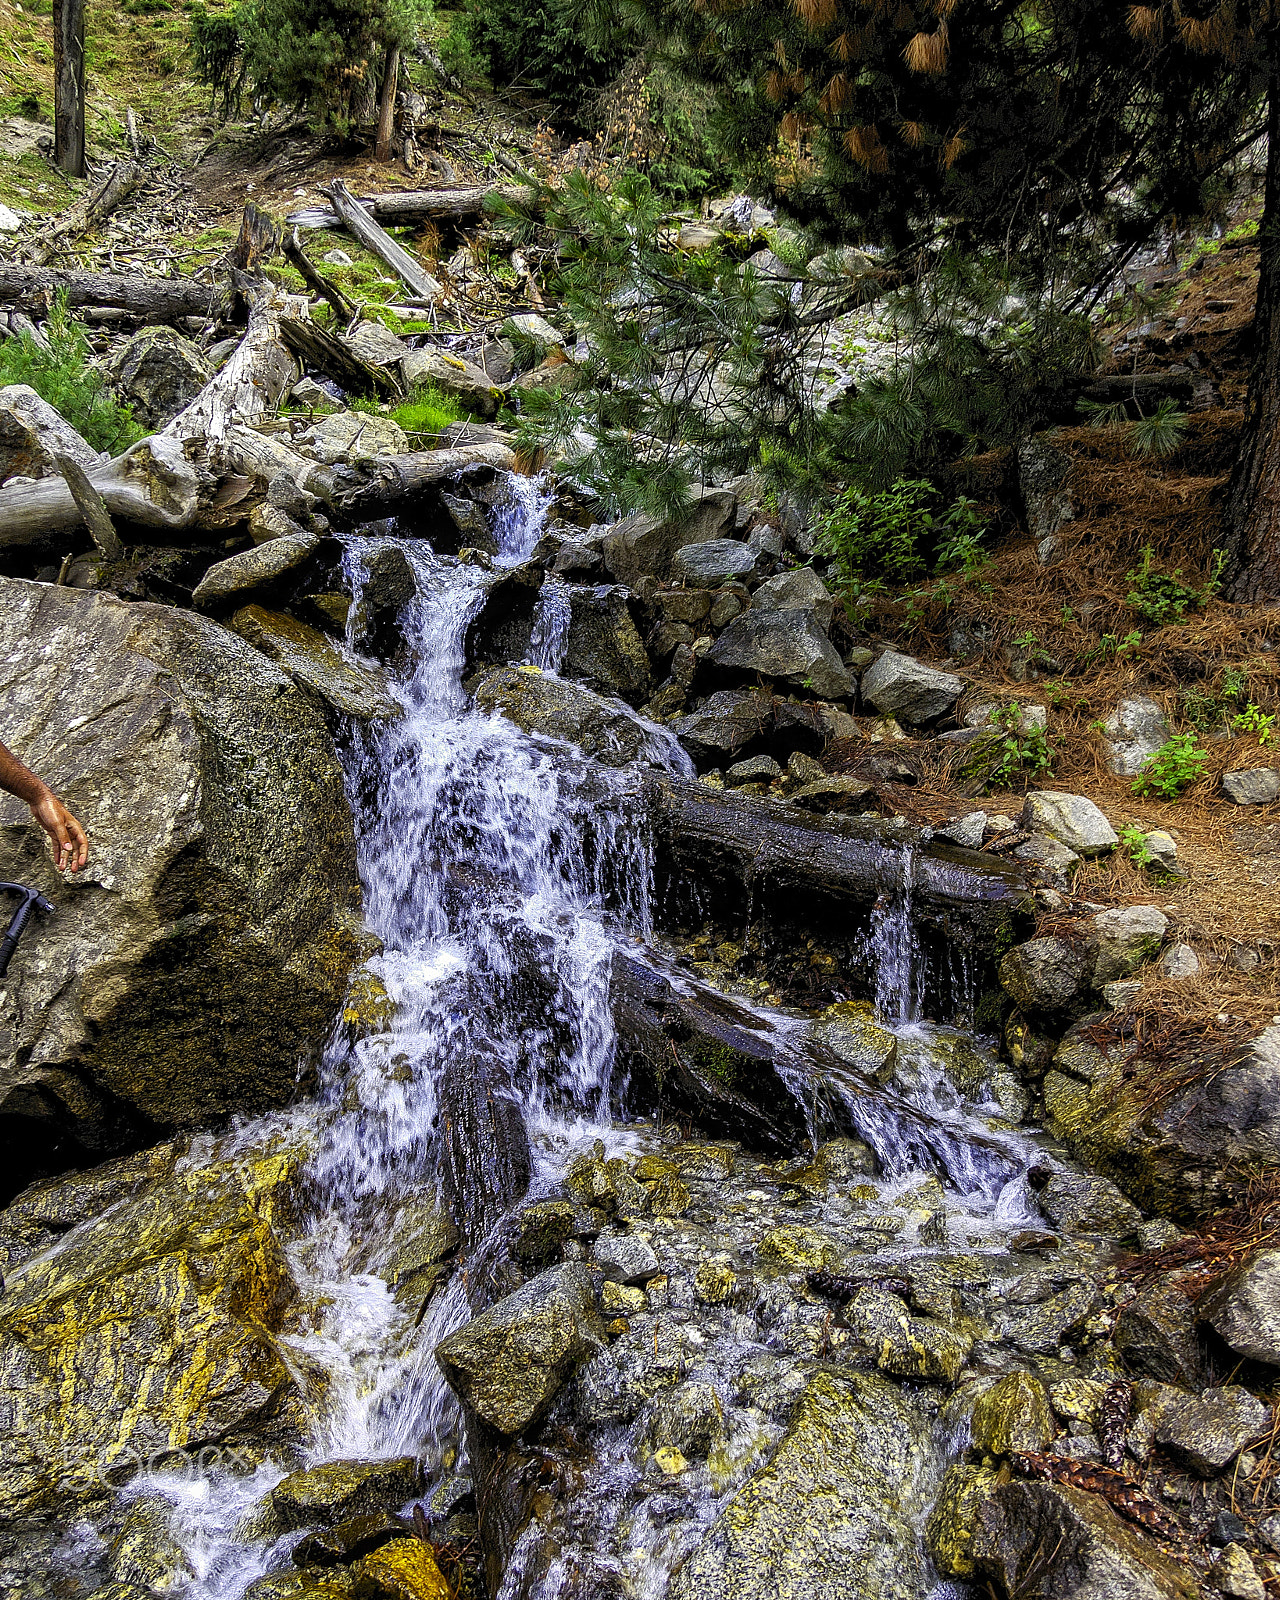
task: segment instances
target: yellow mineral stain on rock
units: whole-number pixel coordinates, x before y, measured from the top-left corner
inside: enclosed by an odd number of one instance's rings
[[[363,1600],[450,1600],[450,1589],[436,1562],[431,1547],[415,1538],[396,1539],[356,1563],[354,1593]]]

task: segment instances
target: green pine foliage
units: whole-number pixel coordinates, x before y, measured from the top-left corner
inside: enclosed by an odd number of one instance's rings
[[[372,112],[385,50],[394,45],[406,50],[430,11],[430,0],[242,0],[235,8],[212,14],[199,7],[192,15],[191,46],[195,71],[227,116],[235,112],[245,91],[251,90],[256,102],[292,106],[309,113],[316,124],[344,133]]]
[[[90,365],[93,355],[82,328],[70,319],[65,294],[59,296],[45,326],[47,351],[27,334],[0,343],[0,387],[19,383],[31,387],[96,449],[116,455],[145,434],[129,408],[117,402],[100,370]]]
[[[465,28],[472,48],[495,87],[521,89],[549,102],[558,125],[580,131],[589,120],[592,98],[618,75],[635,47],[634,37],[613,13],[608,25],[586,40],[583,34],[580,0],[541,0],[533,6],[526,0],[468,0]]]

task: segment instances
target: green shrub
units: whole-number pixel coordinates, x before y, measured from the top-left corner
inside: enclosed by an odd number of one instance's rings
[[[1126,597],[1127,604],[1146,623],[1157,628],[1181,620],[1189,609],[1200,609],[1218,590],[1226,556],[1222,550],[1214,550],[1209,575],[1203,585],[1197,587],[1186,584],[1182,578],[1182,568],[1175,568],[1172,573],[1162,573],[1153,568],[1154,553],[1150,545],[1144,549],[1141,567],[1128,571],[1126,577],[1132,586]]]
[[[905,583],[920,575],[926,568],[925,550],[933,530],[932,504],[937,493],[927,480],[899,478],[888,489],[872,493],[856,485],[844,490],[828,513],[819,520],[815,530],[819,549],[833,560],[845,588],[869,578]]]
[[[96,449],[117,455],[147,431],[138,425],[130,408],[117,402],[100,370],[88,366],[93,354],[81,327],[70,319],[64,293],[56,301],[45,329],[50,348],[46,350],[27,334],[0,344],[0,385],[26,384],[42,397]]]
[[[1238,732],[1255,735],[1260,746],[1264,746],[1275,741],[1276,736],[1275,729],[1276,716],[1265,712],[1251,700],[1245,709],[1234,717],[1232,725]]]
[[[1045,729],[1032,725],[1023,726],[1023,710],[1017,703],[992,712],[987,737],[975,743],[961,775],[969,780],[980,779],[986,791],[1012,788],[1018,781],[1027,782],[1051,771],[1054,753]]]
[[[1176,735],[1145,761],[1132,786],[1133,793],[1144,796],[1154,794],[1165,799],[1176,799],[1182,791],[1199,778],[1210,754],[1198,746],[1195,733]]]

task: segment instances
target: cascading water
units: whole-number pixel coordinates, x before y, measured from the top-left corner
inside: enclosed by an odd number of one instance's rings
[[[465,1241],[472,1269],[485,1258],[485,1233],[527,1186],[550,1187],[574,1153],[600,1137],[615,1151],[641,1137],[609,1123],[616,1043],[609,980],[616,946],[649,937],[651,865],[644,826],[624,777],[595,772],[587,795],[572,765],[501,718],[479,714],[461,688],[467,627],[482,603],[487,575],[402,540],[419,588],[401,621],[410,663],[397,690],[404,714],[393,724],[351,738],[346,761],[369,922],[383,947],[367,967],[387,995],[382,1025],[357,1040],[338,1035],[325,1059],[320,1104],[241,1129],[230,1142],[311,1136],[306,1227],[291,1248],[292,1266],[313,1313],[291,1343],[300,1376],[316,1398],[305,1450],[308,1462],[418,1456],[432,1473],[455,1469],[464,1456],[460,1411],[431,1354],[439,1341],[471,1315],[460,1274],[436,1297],[396,1295],[401,1245],[440,1225],[450,1202],[472,1221]],[[501,1594],[552,1600],[570,1590],[569,1567],[625,1575],[635,1595],[662,1600],[669,1574],[781,1432],[759,1409],[733,1400],[743,1379],[782,1340],[808,1338],[791,1305],[763,1300],[752,1309],[717,1308],[717,1353],[691,1348],[686,1364],[724,1397],[724,1439],[710,1460],[654,1499],[630,1454],[625,1429],[606,1432],[562,1530],[563,1555],[540,1565],[532,1532],[518,1547]],[[266,1461],[251,1477],[223,1473],[188,1481],[155,1474],[135,1480],[126,1493],[165,1496],[191,1573],[179,1591],[194,1600],[238,1600],[256,1576],[285,1563],[295,1538],[254,1539],[250,1511],[292,1463]],[[940,1168],[954,1183],[948,1203],[974,1235],[1022,1214],[1018,1173],[1028,1158],[1009,1141],[988,1155],[964,1138],[981,1130],[976,1118],[935,1147],[912,1146],[892,1108],[850,1092],[849,1111],[883,1158],[885,1204]],[[923,1004],[910,904],[911,860],[906,854],[873,925],[879,1013],[906,1037]],[[497,519],[498,565],[526,560],[541,532],[550,497],[538,481],[517,478]],[[532,664],[554,672],[562,659],[570,608],[563,584],[547,581],[535,625]],[[957,1120],[936,1079],[922,1071],[914,1100],[923,1110]],[[358,595],[374,540],[351,540],[348,572]],[[684,760],[666,730],[654,728],[653,750]],[[473,1119],[476,1083],[483,1086],[488,1122]],[[794,1023],[774,1014],[780,1037]],[[460,1155],[448,1138],[472,1140]],[[616,788],[602,805],[600,783]]]

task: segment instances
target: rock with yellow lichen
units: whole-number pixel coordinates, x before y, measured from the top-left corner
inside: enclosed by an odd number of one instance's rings
[[[303,1416],[299,1383],[278,1342],[298,1306],[298,1291],[281,1241],[294,1224],[296,1179],[310,1146],[282,1134],[258,1148],[224,1154],[169,1144],[87,1175],[70,1175],[36,1186],[0,1216],[9,1262],[0,1316],[0,1504],[7,1519],[41,1512],[64,1500],[89,1500],[165,1457],[243,1465],[298,1437]],[[58,1222],[79,1209],[78,1225],[56,1237]]]
[[[973,1539],[979,1510],[1001,1481],[1001,1474],[995,1470],[974,1465],[952,1465],[946,1472],[938,1496],[926,1525],[925,1541],[931,1560],[944,1577],[967,1579],[974,1574]]]
[[[400,1539],[386,1545],[361,1559],[352,1570],[354,1580],[352,1591],[355,1600],[450,1600],[450,1590],[429,1545],[417,1539]]]
[[[1043,1452],[1056,1432],[1048,1395],[1043,1384],[1027,1372],[1012,1372],[1002,1377],[981,1396],[975,1405],[972,1418],[973,1441],[976,1447],[995,1456],[1004,1456],[1014,1452]]]

